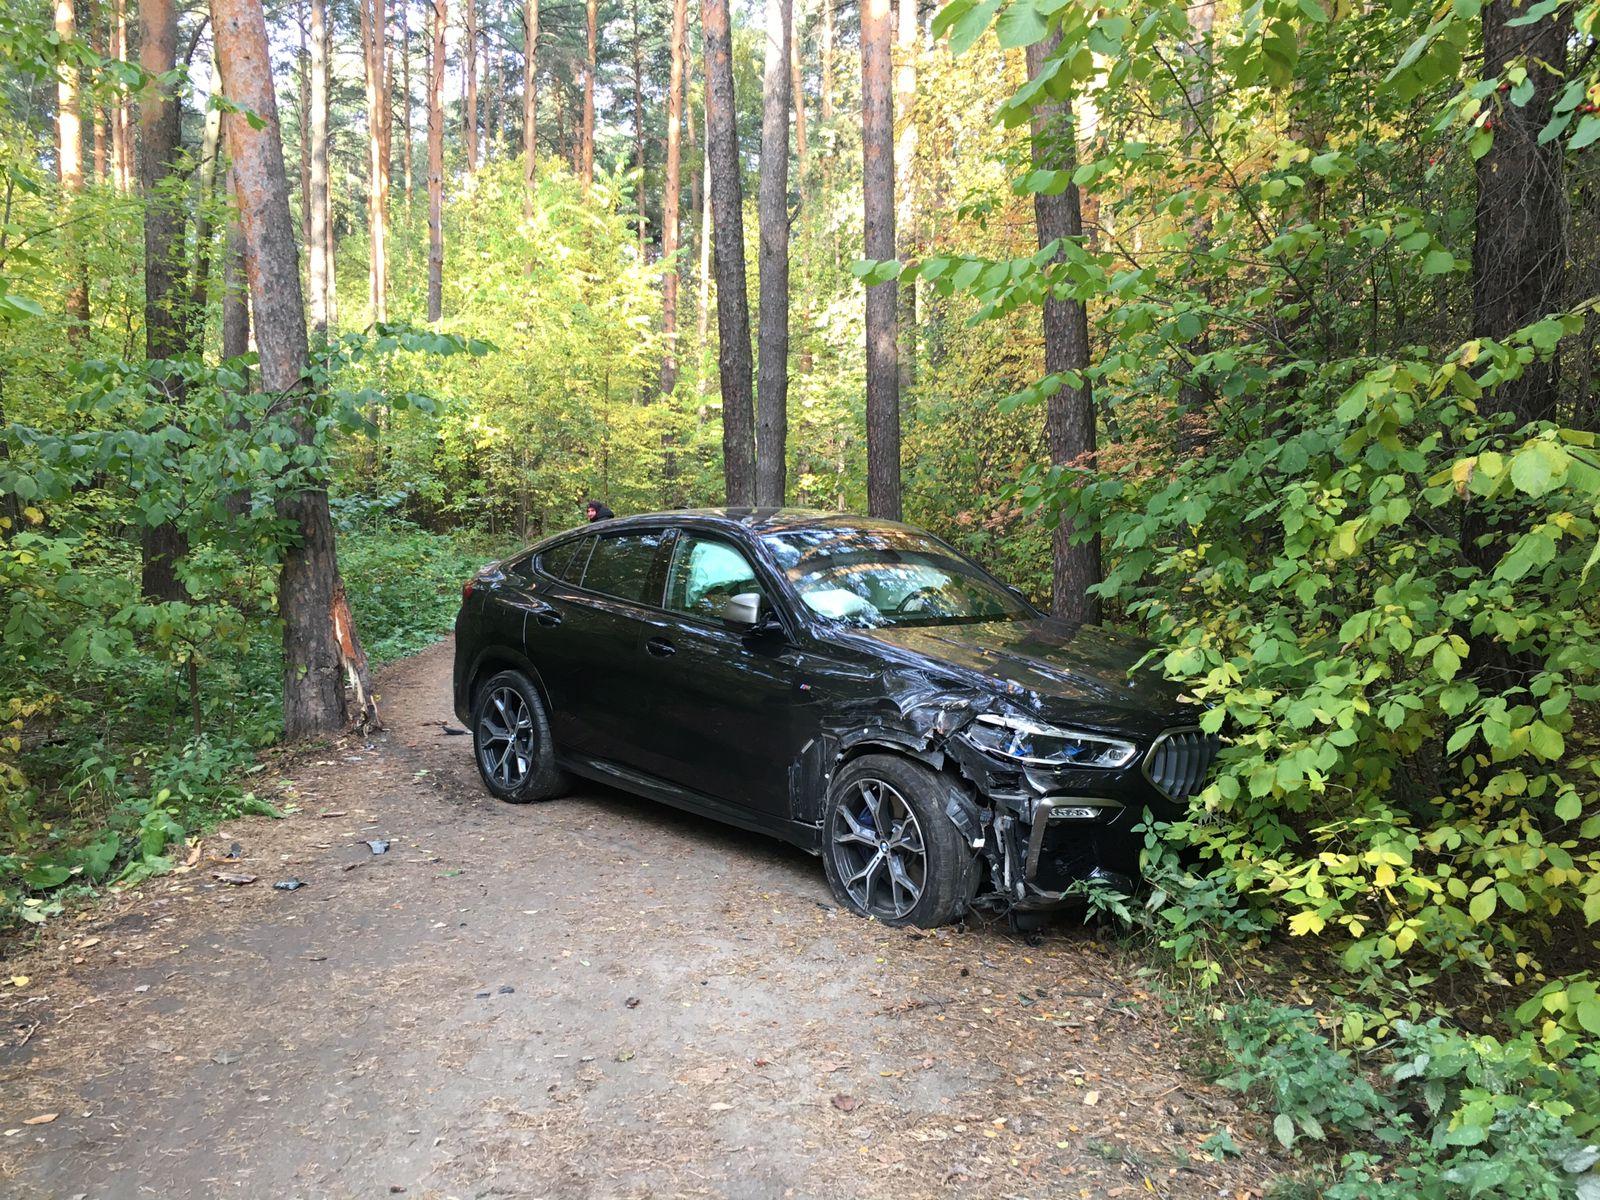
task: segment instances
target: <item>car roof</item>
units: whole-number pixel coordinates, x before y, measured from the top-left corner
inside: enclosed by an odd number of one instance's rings
[[[578,529],[599,532],[644,526],[677,525],[745,530],[752,535],[803,528],[814,528],[841,525],[893,528],[906,528],[898,523],[842,512],[800,508],[760,507],[721,507],[672,510],[610,518]]]

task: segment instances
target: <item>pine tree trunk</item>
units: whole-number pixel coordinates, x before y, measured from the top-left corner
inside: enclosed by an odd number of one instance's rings
[[[69,289],[66,301],[66,313],[73,323],[69,330],[69,339],[75,344],[80,344],[86,334],[90,316],[88,278],[74,211],[84,190],[83,143],[79,96],[79,72],[76,66],[64,61],[58,71],[57,88],[58,172],[68,222],[64,231]],[[73,0],[54,0],[54,30],[64,46],[77,40],[76,18]]]
[[[465,36],[464,41],[464,141],[468,176],[475,174],[479,166],[478,121],[478,72],[477,68],[478,34],[476,0],[465,0],[464,9]]]
[[[586,24],[587,34],[585,63],[583,75],[582,122],[580,145],[580,176],[586,191],[592,186],[594,174],[595,95],[597,60],[597,0],[586,0]]]
[[[1493,143],[1476,165],[1478,193],[1473,254],[1473,335],[1497,340],[1561,307],[1565,292],[1568,202],[1564,180],[1565,148],[1560,137],[1540,146],[1537,136],[1551,118],[1554,104],[1563,89],[1573,9],[1565,5],[1527,25],[1511,25],[1527,8],[1510,0],[1492,0],[1483,7],[1484,77],[1497,76],[1522,59],[1535,92],[1521,108],[1502,97],[1494,113]],[[1554,418],[1559,397],[1559,359],[1529,363],[1520,378],[1502,384],[1479,405],[1485,413],[1510,412],[1519,423]]]
[[[118,191],[126,193],[132,189],[134,171],[130,109],[126,91],[119,87],[112,102],[111,114],[112,168],[114,186]],[[115,61],[127,62],[129,49],[126,0],[113,0],[110,55]]]
[[[442,278],[444,258],[442,215],[443,191],[443,79],[446,48],[447,0],[430,0],[432,8],[432,50],[430,58],[428,86],[428,227],[429,231],[427,305],[427,320],[435,324],[442,318]]]
[[[309,18],[310,88],[310,232],[308,240],[308,274],[311,318],[314,332],[320,336],[326,333],[331,321],[330,298],[333,286],[331,263],[330,196],[328,144],[329,41],[325,0],[310,0]]]
[[[728,6],[728,0],[702,0],[708,184],[713,222],[719,341],[719,374],[721,386],[726,500],[732,506],[749,506],[755,501],[755,466],[750,329],[746,283],[741,184]]]
[[[411,0],[399,0],[401,23],[401,46],[402,92],[401,102],[403,142],[402,161],[404,176],[403,188],[407,211],[408,225],[414,186],[411,55],[411,46],[409,38],[409,9]]]
[[[865,258],[888,261],[896,257],[895,224],[894,116],[892,89],[892,39],[890,0],[861,0],[863,177]],[[897,281],[891,280],[866,289],[866,421],[868,472],[868,511],[873,516],[897,521],[901,516],[899,389],[897,342]]]
[[[791,15],[790,30],[790,96],[794,119],[796,161],[802,188],[807,175],[808,165],[808,152],[805,101],[801,63],[801,52],[803,17],[803,8],[796,8]]]
[[[787,202],[788,184],[790,73],[792,18],[792,0],[766,0],[762,139],[758,179],[759,273],[759,323],[758,424],[756,440],[756,504],[780,508],[786,491],[786,452],[789,322],[789,249]]]
[[[523,132],[525,193],[524,217],[532,217],[537,175],[537,123],[538,113],[537,62],[540,17],[539,0],[525,0],[525,47],[523,85]]]
[[[914,212],[914,169],[918,136],[914,110],[917,60],[921,45],[918,0],[897,0],[897,52],[899,59],[895,83],[895,105],[901,127],[896,142],[897,249],[902,258],[914,259],[918,252]],[[914,273],[900,288],[898,297],[899,373],[901,396],[908,396],[915,384],[917,355],[917,278]]]
[[[684,67],[687,14],[687,0],[674,0],[670,33],[670,54],[665,175],[662,203],[662,253],[664,265],[662,314],[663,348],[660,389],[663,394],[670,394],[676,386],[678,374],[677,347],[677,304],[680,278],[679,249],[679,219],[682,145],[681,141],[686,83]]]
[[[264,388],[294,408],[296,432],[304,444],[313,437],[308,390],[308,343],[266,28],[259,0],[213,0],[213,20],[226,97],[235,106],[255,114],[264,122],[258,130],[245,120],[228,121],[229,144],[238,186],[240,216]],[[279,498],[278,513],[298,535],[286,550],[280,577],[279,608],[284,627],[284,719],[286,736],[292,740],[340,732],[348,722],[342,674],[349,671],[360,708],[369,723],[377,722],[370,683],[344,598],[326,492],[316,487]]]
[[[1080,380],[1076,387],[1066,382],[1047,400],[1046,433],[1051,462],[1054,466],[1093,470],[1095,462],[1096,432],[1092,391],[1086,375],[1089,365],[1087,310],[1083,301],[1061,299],[1048,294],[1042,309],[1045,371],[1052,376],[1074,371]],[[1087,589],[1101,581],[1099,535],[1080,545],[1072,544],[1076,527],[1063,519],[1052,533],[1052,614],[1067,620],[1096,623],[1100,620],[1100,603]],[[1069,104],[1036,105],[1032,113],[1032,154],[1034,169],[1072,173],[1076,167],[1076,133]],[[1078,188],[1071,184],[1058,196],[1036,191],[1034,201],[1039,249],[1082,237],[1082,220]],[[1029,76],[1038,75],[1060,36],[1055,34],[1047,42],[1029,46],[1026,52]],[[1063,263],[1067,257],[1058,249],[1052,262]]]
[[[249,350],[249,318],[248,285],[243,236],[238,217],[238,191],[235,173],[230,168],[227,181],[230,203],[223,258],[223,289],[221,322],[222,360],[235,362]],[[226,510],[236,519],[251,511],[251,493],[247,487],[229,494],[225,503]],[[249,391],[249,369],[241,366],[244,377],[244,393]],[[245,429],[248,423],[242,415],[234,423],[234,428]]]
[[[173,0],[142,0],[140,7],[140,65],[152,81],[140,96],[140,147],[138,157],[140,186],[145,199],[145,311],[146,356],[151,359],[175,359],[187,352],[186,323],[184,215],[169,183],[180,167],[180,108],[171,83],[159,81],[175,70],[177,23]],[[141,585],[144,596],[155,601],[182,600],[188,594],[175,569],[188,550],[186,535],[171,522],[143,529]],[[180,392],[178,380],[170,385]]]
[[[385,71],[385,0],[359,0],[365,71],[368,132],[369,307],[371,319],[379,323],[387,322],[387,137]]]
[[[698,392],[703,401],[709,393],[709,318],[712,265],[711,261],[713,237],[712,224],[709,148],[702,151],[699,178],[699,254],[697,291],[696,340]]]
[[[310,75],[308,29],[305,0],[296,0],[296,24],[300,39],[297,57],[297,110],[299,129],[299,145],[300,211],[302,240],[309,246],[311,237],[310,174]]]
[[[107,181],[109,142],[105,110],[97,100],[91,103],[91,116],[93,147],[93,181],[98,184]],[[87,0],[86,10],[89,29],[89,40],[91,51],[103,58],[107,52],[107,42],[105,22],[98,0]]]
[[[637,239],[640,258],[644,259],[646,251],[645,174],[645,154],[643,112],[643,55],[639,19],[639,0],[631,0],[632,29],[634,122],[636,183],[635,187]]]

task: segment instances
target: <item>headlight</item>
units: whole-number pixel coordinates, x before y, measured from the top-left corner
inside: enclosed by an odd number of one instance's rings
[[[1019,718],[986,714],[978,716],[965,732],[968,739],[981,748],[1004,758],[1028,765],[1115,768],[1131,763],[1137,752],[1135,743],[1085,731],[1062,729]]]

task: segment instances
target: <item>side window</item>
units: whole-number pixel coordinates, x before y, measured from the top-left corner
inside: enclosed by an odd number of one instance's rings
[[[627,600],[651,604],[659,604],[659,591],[651,588],[657,552],[666,535],[661,529],[648,532],[602,537],[596,541],[582,578],[582,585],[585,589]]]
[[[729,597],[743,593],[762,591],[751,565],[741,552],[726,542],[685,534],[676,543],[668,575],[666,608],[708,620],[721,620]]]
[[[576,538],[562,543],[541,554],[539,558],[539,568],[549,575],[559,579],[569,579],[568,573],[579,547],[585,545],[588,539]]]

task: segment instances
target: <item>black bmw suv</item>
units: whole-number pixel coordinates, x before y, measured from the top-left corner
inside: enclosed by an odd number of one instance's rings
[[[1147,647],[1106,630],[1049,620],[959,551],[910,526],[848,515],[781,509],[675,511],[610,520],[555,536],[484,570],[466,584],[456,626],[453,705],[471,731],[479,772],[491,793],[513,803],[553,798],[578,775],[791,842],[820,855],[840,903],[891,924],[940,925],[978,904],[1021,912],[1060,906],[1087,879],[1128,887],[1137,871],[1139,837],[1130,831],[1148,808],[1170,817],[1201,787],[1218,746],[1171,684],[1133,667]]]

